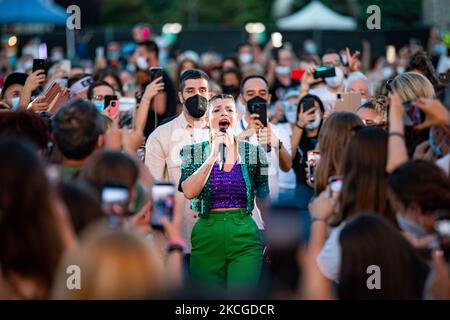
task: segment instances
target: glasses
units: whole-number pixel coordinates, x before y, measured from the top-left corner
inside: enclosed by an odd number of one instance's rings
[[[385,87],[387,91],[387,92],[391,92],[391,93],[393,92],[392,85],[393,79],[388,79],[390,80],[387,80]]]

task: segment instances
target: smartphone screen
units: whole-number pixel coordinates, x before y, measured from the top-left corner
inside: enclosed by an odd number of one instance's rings
[[[129,129],[133,129],[134,123],[134,118],[136,107],[136,100],[135,98],[127,97],[123,97],[119,99],[119,124],[120,128],[121,128],[125,127]]]
[[[153,208],[151,223],[152,227],[159,229],[163,229],[162,228],[161,218],[164,216],[170,220],[174,219],[173,218],[173,214],[175,201],[175,187],[173,184],[161,183],[155,183],[152,188],[153,202],[154,203]]]
[[[320,152],[318,151],[313,150],[307,152],[307,165],[309,173],[309,181],[312,183],[316,182],[315,181],[315,168],[317,164],[320,159]]]
[[[118,223],[128,215],[129,195],[129,191],[127,187],[123,185],[119,184],[113,184],[109,185],[105,185],[102,189],[101,195],[102,201],[102,209],[105,214],[114,222],[114,224]]]

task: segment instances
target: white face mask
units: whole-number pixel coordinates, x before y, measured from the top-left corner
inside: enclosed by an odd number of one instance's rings
[[[401,74],[405,72],[405,67],[403,66],[399,66],[396,68],[397,74]]]
[[[316,111],[315,116],[315,120],[313,122],[306,125],[305,126],[306,129],[309,130],[313,130],[319,127],[319,126],[321,122],[321,116],[320,112]]]
[[[393,73],[393,71],[391,67],[384,67],[382,70],[383,77],[384,79],[388,79],[392,77]]]
[[[136,63],[139,69],[144,70],[148,69],[149,65],[148,66],[147,58],[142,56],[138,56],[136,59]]]
[[[364,98],[361,98],[360,106],[361,106],[368,102],[368,99]]]
[[[284,106],[285,107],[284,111],[286,119],[289,123],[296,123],[297,119],[297,108],[295,103],[291,102],[286,102]]]
[[[25,71],[27,70],[32,69],[33,65],[33,61],[31,60],[27,60],[23,65],[23,67]]]
[[[342,85],[342,84],[344,80],[344,75],[343,71],[339,68],[335,68],[336,74],[334,77],[325,78],[325,81],[328,86],[332,88],[336,88]]]
[[[275,73],[279,75],[286,75],[290,74],[291,70],[290,67],[286,66],[277,66],[275,69]]]
[[[396,219],[398,223],[400,228],[405,231],[407,231],[417,237],[422,237],[426,235],[427,235],[427,233],[423,227],[416,222],[404,216],[400,213],[396,213]]]
[[[244,53],[239,55],[239,60],[244,64],[248,64],[252,62],[253,58],[252,54],[250,53]]]

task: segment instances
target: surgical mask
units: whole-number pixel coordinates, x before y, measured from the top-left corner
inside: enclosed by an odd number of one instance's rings
[[[443,155],[442,154],[440,148],[440,147],[435,145],[432,133],[432,130],[430,130],[429,135],[429,142],[432,150],[435,155],[439,157]]]
[[[364,98],[361,98],[360,106],[361,106],[368,102],[368,99]]]
[[[149,66],[147,60],[147,58],[142,56],[138,56],[136,59],[136,63],[138,68],[142,70],[147,70]]]
[[[291,70],[291,68],[287,66],[277,66],[275,69],[275,73],[279,75],[286,75],[290,74]]]
[[[95,101],[94,103],[96,107],[97,110],[101,113],[103,112],[104,108],[104,101],[102,100],[100,101]]]
[[[397,74],[401,74],[405,72],[405,67],[403,66],[397,66],[396,70],[397,72]]]
[[[400,213],[396,213],[396,219],[400,228],[405,231],[407,231],[417,237],[422,237],[426,235],[427,235],[427,233],[425,229],[420,225],[414,221],[406,217]]]
[[[325,81],[328,86],[332,88],[336,88],[342,85],[342,84],[344,80],[344,75],[343,71],[339,68],[335,68],[336,75],[333,77],[331,77],[325,78]]]
[[[28,60],[24,62],[23,67],[25,71],[31,69],[32,69],[33,65],[33,61],[32,60]]]
[[[127,64],[126,69],[128,71],[131,73],[134,73],[135,72],[137,68],[136,65],[132,64]]]
[[[306,129],[309,130],[313,130],[317,128],[318,128],[321,122],[321,117],[320,112],[316,111],[315,116],[315,120],[313,122],[306,125],[305,126]]]
[[[18,109],[20,100],[20,97],[15,97],[11,99],[11,109],[14,111]]]
[[[297,119],[297,107],[295,103],[291,102],[286,102],[284,105],[284,111],[286,119],[289,123],[296,123]]]
[[[315,44],[316,43],[310,42],[309,42],[305,44],[304,49],[307,52],[311,54],[315,54],[317,52],[317,48]]]
[[[251,63],[253,59],[253,57],[251,53],[244,53],[239,55],[239,59],[241,62],[241,63],[245,65]]]
[[[391,67],[384,67],[382,70],[383,77],[384,79],[388,79],[392,77],[393,73],[393,71]]]
[[[444,54],[446,50],[446,47],[444,43],[438,43],[440,44],[435,44],[433,48],[433,51],[434,55],[439,56]]]
[[[118,60],[120,57],[120,53],[118,52],[108,52],[107,55],[107,59],[110,61],[114,60]]]
[[[203,117],[206,112],[208,106],[208,102],[206,98],[198,94],[192,96],[185,100],[184,104],[190,116],[197,119]]]
[[[57,51],[53,53],[51,57],[51,60],[54,61],[59,61],[63,59],[63,54],[61,52]]]

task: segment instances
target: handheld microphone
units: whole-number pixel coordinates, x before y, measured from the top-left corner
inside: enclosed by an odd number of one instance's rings
[[[219,168],[222,172],[223,171],[225,162],[226,160],[225,156],[226,152],[226,148],[225,144],[222,144],[220,152],[220,157]],[[226,133],[226,129],[224,128],[220,128],[219,131],[222,132]]]

